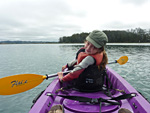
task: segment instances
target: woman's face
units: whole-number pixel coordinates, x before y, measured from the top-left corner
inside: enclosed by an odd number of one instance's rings
[[[88,54],[95,54],[99,52],[99,49],[94,46],[94,45],[87,41],[85,43],[85,52]]]

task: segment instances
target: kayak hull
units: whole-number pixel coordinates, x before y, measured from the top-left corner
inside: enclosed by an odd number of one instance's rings
[[[64,91],[61,91],[57,92],[57,90],[61,88],[64,85],[59,82],[58,78],[57,78],[52,81],[52,82],[46,89],[39,97],[34,104],[29,112],[30,113],[48,113],[52,106],[60,104],[64,106],[64,109],[65,113],[73,113],[77,112],[84,113],[99,113],[100,109],[100,105],[98,104],[93,104],[85,102],[81,102],[64,98],[56,95],[64,95],[77,96],[81,96],[91,98],[100,98],[107,99],[111,98],[107,96],[101,91],[90,93],[81,92],[74,90],[69,89]],[[123,78],[109,67],[107,67],[107,73],[110,80],[112,82],[113,88],[124,90],[127,94],[134,93],[136,94],[136,96],[129,99],[119,100],[120,105],[112,105],[104,103],[102,103],[101,112],[104,113],[110,112],[113,113],[118,113],[118,112],[120,108],[125,108],[135,113],[146,113],[150,112],[150,103],[137,91]],[[113,97],[118,97],[116,96],[122,95],[122,93],[117,91],[113,91]]]

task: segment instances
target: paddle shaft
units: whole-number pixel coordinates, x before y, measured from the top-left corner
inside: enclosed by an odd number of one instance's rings
[[[108,64],[112,64],[117,63],[117,60],[116,60],[113,62],[108,63]]]
[[[59,75],[56,73],[48,75],[45,75],[48,77],[46,79],[54,77],[57,77]],[[66,74],[72,71],[73,70],[71,70],[63,72],[63,74]]]

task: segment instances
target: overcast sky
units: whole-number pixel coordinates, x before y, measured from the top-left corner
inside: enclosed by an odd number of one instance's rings
[[[60,37],[66,36],[70,36],[75,33],[90,32],[95,29],[104,30],[123,30],[139,28],[146,29],[150,29],[150,0],[0,0],[0,41],[9,40],[37,41],[58,41]]]

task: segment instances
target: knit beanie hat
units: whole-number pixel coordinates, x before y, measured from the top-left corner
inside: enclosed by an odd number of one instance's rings
[[[100,48],[104,46],[105,46],[108,41],[107,35],[103,32],[98,30],[95,30],[91,32],[86,38],[86,40],[93,44],[96,48]]]

